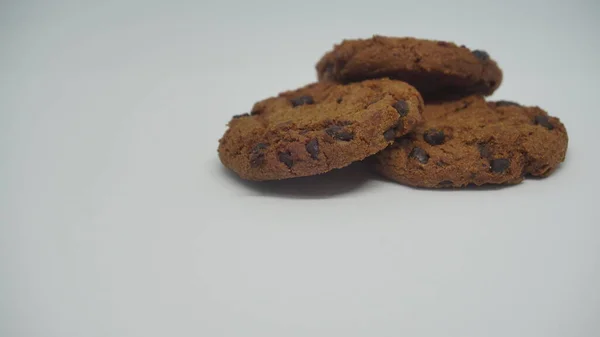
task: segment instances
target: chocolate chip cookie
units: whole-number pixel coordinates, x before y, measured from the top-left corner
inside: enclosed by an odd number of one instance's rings
[[[480,185],[487,184],[515,184],[521,182],[525,175],[544,177],[552,173],[565,158],[568,140],[566,129],[559,119],[548,115],[545,111],[537,107],[525,107],[509,101],[486,102],[482,96],[472,96],[460,100],[436,104],[427,104],[423,112],[424,122],[417,127],[414,132],[397,140],[394,144],[375,156],[373,160],[377,171],[391,179],[407,185],[423,187],[458,187],[470,184]]]
[[[411,38],[399,38],[376,36],[369,39],[345,40],[323,56],[316,66],[319,80],[331,80],[343,83],[375,78],[386,77],[407,82],[417,88],[426,100],[452,97],[457,98],[473,94],[490,95],[498,88],[502,80],[502,71],[486,52],[481,50],[471,50],[463,46],[458,46],[451,42],[435,41]]]
[[[218,150],[221,162],[244,179],[255,180],[272,180],[314,175],[346,166],[376,153],[393,143],[394,139],[411,131],[421,119],[423,100],[415,88],[403,82],[386,79],[378,79],[343,85],[331,82],[320,82],[261,101],[255,104],[250,113],[234,116],[220,142]]]

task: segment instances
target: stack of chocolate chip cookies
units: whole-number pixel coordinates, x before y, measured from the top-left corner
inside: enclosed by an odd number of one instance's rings
[[[234,116],[220,142],[218,152],[222,163],[243,178],[251,180],[273,180],[321,174],[364,159],[385,177],[406,185],[433,188],[459,187],[471,185],[520,183],[526,175],[548,177],[565,158],[568,140],[566,129],[558,118],[552,117],[539,107],[526,107],[510,101],[488,101],[483,97],[493,93],[502,83],[502,71],[486,52],[440,41],[375,36],[365,40],[345,40],[323,56],[316,66],[319,81],[256,103],[250,113]]]

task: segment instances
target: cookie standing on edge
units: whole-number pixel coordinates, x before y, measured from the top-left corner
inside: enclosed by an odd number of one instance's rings
[[[423,100],[415,88],[403,82],[386,79],[380,79],[345,85],[328,82],[315,83],[294,91],[289,91],[255,104],[251,114],[234,116],[220,142],[218,150],[221,162],[244,179],[255,180],[272,180],[313,175],[344,167],[378,152],[393,143],[394,139],[411,131],[421,119]]]
[[[375,78],[387,77],[407,82],[419,90],[425,100],[447,97],[463,97],[471,94],[490,95],[498,88],[502,80],[502,71],[485,51],[469,49],[449,42],[426,40],[411,38],[400,38],[375,36],[369,39],[345,40],[323,56],[316,66],[319,80],[329,80],[345,83]]]
[[[521,182],[525,175],[545,177],[552,173],[557,166],[565,159],[568,141],[566,129],[558,118],[548,116],[546,112],[537,107],[524,107],[514,102],[502,101],[487,103],[481,96],[471,96],[458,101],[426,105],[423,114],[424,122],[416,128],[414,132],[397,140],[395,144],[381,152],[373,158],[376,170],[386,177],[407,185],[422,187],[458,187],[470,184],[515,184]]]

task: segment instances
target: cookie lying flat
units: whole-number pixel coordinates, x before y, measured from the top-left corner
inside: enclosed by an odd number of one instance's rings
[[[271,180],[313,175],[343,167],[372,155],[393,143],[394,138],[405,134],[412,130],[421,119],[423,100],[415,88],[403,82],[383,79],[367,81],[345,85],[323,82],[312,84],[298,90],[281,93],[278,97],[270,98],[255,104],[252,113],[234,117],[220,142],[218,150],[221,162],[244,179],[255,180]]]
[[[487,103],[481,96],[472,96],[461,100],[446,103],[426,105],[423,114],[424,122],[416,128],[414,132],[397,140],[397,142],[374,157],[375,169],[388,178],[407,185],[423,187],[458,187],[470,184],[513,184],[521,182],[525,175],[540,176],[548,176],[565,158],[568,140],[566,129],[558,118],[548,116],[546,112],[537,107],[523,107],[513,102],[501,101]]]
[[[324,55],[316,67],[319,80],[331,80],[344,83],[373,78],[387,77],[407,82],[417,88],[426,100],[445,97],[461,97],[471,94],[490,95],[498,88],[502,80],[502,71],[486,52],[478,50],[472,51],[463,46],[459,47],[455,43],[407,38],[397,38],[378,36],[369,39],[347,40],[335,46],[333,50]]]

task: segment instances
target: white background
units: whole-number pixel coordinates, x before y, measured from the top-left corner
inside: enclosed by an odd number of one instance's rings
[[[599,180],[598,137],[599,115],[600,1],[295,1],[164,1],[90,1],[0,1],[0,337],[134,336],[328,336],[598,336],[600,332],[600,218],[597,213]],[[566,123],[570,139],[567,160],[552,177],[506,188],[448,191],[418,190],[381,180],[357,165],[324,176],[270,183],[244,183],[221,167],[216,153],[218,142],[231,115],[247,112],[256,101],[316,80],[314,65],[322,54],[343,38],[367,37],[376,34],[449,40],[488,51],[504,70],[504,83],[493,97],[542,107]]]

